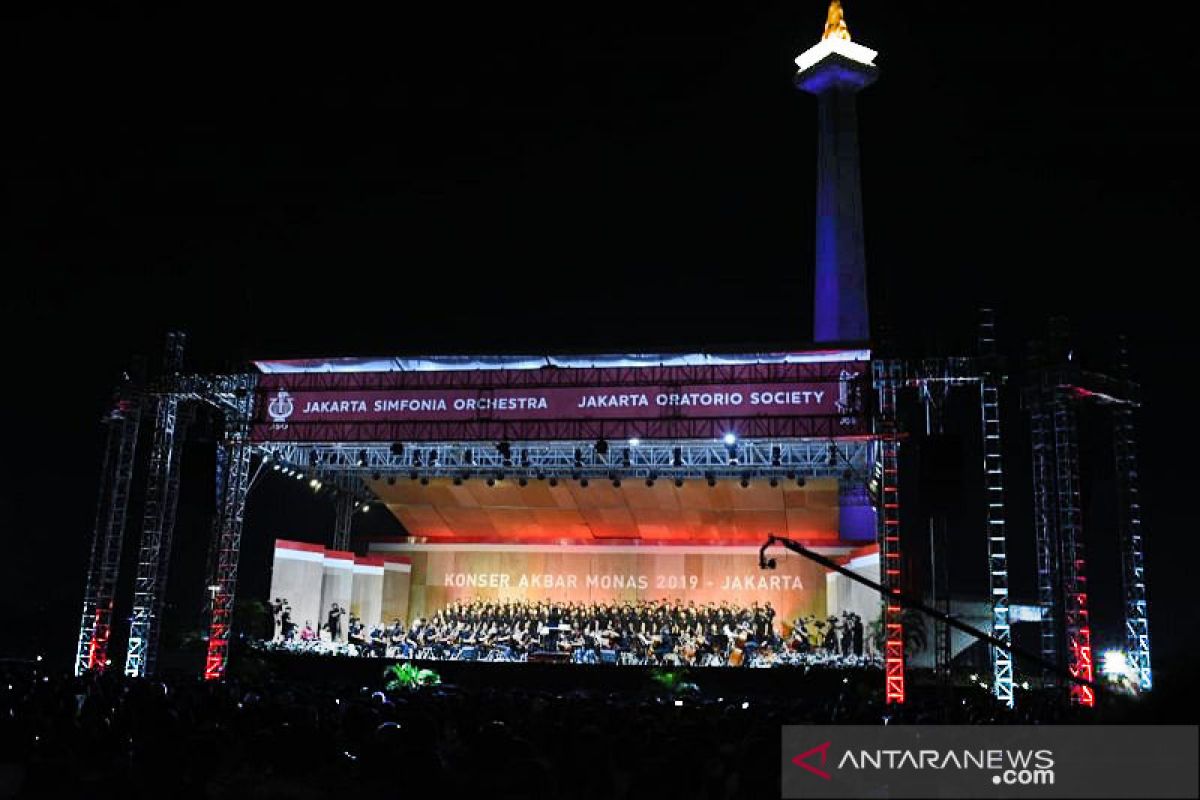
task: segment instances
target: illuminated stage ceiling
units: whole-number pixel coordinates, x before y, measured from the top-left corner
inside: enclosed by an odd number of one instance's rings
[[[659,480],[649,488],[642,479],[623,481],[619,488],[606,479],[591,479],[585,488],[576,481],[560,479],[557,486],[531,479],[523,488],[511,477],[492,486],[477,477],[455,486],[450,478],[432,478],[427,485],[403,477],[391,486],[386,480],[370,481],[370,487],[413,537],[425,537],[432,542],[498,542],[521,543],[620,541],[715,544],[760,544],[769,531],[812,544],[838,544],[839,507],[837,481],[833,478],[810,479],[803,488],[784,480],[774,489],[764,480],[754,480],[744,489],[736,479],[718,479],[711,488],[704,479],[687,480],[678,489],[671,480]]]

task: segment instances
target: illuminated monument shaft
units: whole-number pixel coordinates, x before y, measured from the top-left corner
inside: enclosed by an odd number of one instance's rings
[[[866,342],[870,334],[867,293],[856,109],[856,93],[874,82],[878,72],[872,62],[876,52],[852,42],[841,15],[840,2],[832,3],[823,40],[796,59],[799,70],[795,79],[797,87],[818,97],[818,144],[816,249],[814,309],[814,342]]]

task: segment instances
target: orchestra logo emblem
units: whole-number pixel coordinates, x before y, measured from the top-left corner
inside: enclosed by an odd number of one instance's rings
[[[280,390],[274,397],[270,399],[268,406],[268,414],[277,427],[286,427],[287,420],[291,416],[295,409],[295,405],[293,400],[289,393],[285,390]]]

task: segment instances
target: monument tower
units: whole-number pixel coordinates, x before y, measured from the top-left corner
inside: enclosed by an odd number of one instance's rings
[[[875,81],[878,72],[872,61],[878,53],[852,41],[843,14],[840,0],[831,0],[822,40],[795,59],[799,69],[794,79],[797,87],[818,97],[818,145],[814,314],[814,342],[868,342],[870,333],[867,293],[855,94]]]

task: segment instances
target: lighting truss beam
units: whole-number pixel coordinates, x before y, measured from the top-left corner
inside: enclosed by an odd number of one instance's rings
[[[865,484],[869,439],[740,440],[732,447],[716,440],[642,440],[634,447],[623,441],[611,441],[606,454],[595,453],[595,440],[555,442],[511,442],[508,462],[494,445],[472,442],[405,443],[402,454],[395,455],[390,444],[339,445],[286,443],[258,446],[273,458],[320,476],[332,473],[363,476],[418,473],[428,477],[455,477],[466,471],[476,474],[500,471],[516,476],[554,475],[560,477],[578,472],[589,477],[603,476],[616,469],[626,477],[701,478],[711,473],[719,477],[783,477],[789,473],[805,477],[844,477],[847,469]],[[778,464],[773,458],[773,448],[778,448]],[[360,463],[363,451],[367,457]]]

